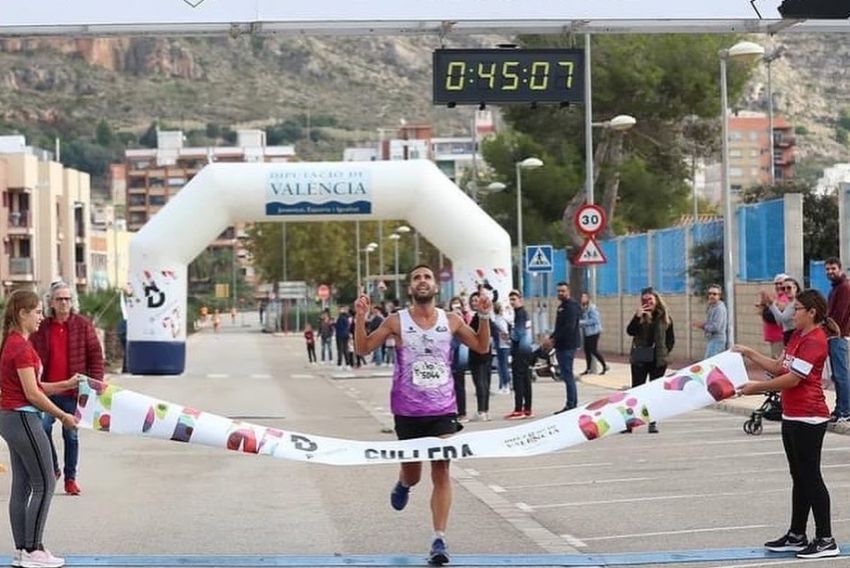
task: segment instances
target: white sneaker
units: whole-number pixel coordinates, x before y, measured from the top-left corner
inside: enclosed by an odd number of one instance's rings
[[[23,550],[21,549],[15,549],[12,554],[10,566],[14,567],[21,567],[21,558]]]
[[[20,566],[23,568],[61,568],[65,563],[64,558],[53,556],[48,550],[36,550],[30,553],[23,549],[21,556]]]
[[[485,422],[490,420],[489,416],[487,412],[479,412],[478,417],[479,421]]]

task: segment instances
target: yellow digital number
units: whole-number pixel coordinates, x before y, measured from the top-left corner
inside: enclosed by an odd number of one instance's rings
[[[529,86],[530,90],[546,90],[548,86],[550,66],[550,63],[545,61],[534,61],[531,66],[531,73],[529,77]]]
[[[559,61],[558,66],[566,69],[566,88],[571,90],[573,81],[574,63],[571,61]]]
[[[488,88],[493,89],[495,84],[496,68],[496,63],[489,63],[489,70],[485,70],[485,63],[479,63],[477,73],[479,79],[486,79],[488,82]]]
[[[445,87],[447,91],[458,91],[463,90],[466,71],[466,62],[462,61],[453,61],[448,64],[446,76]]]
[[[503,82],[500,90],[516,90],[519,85],[519,75],[514,70],[520,63],[516,61],[505,61],[502,66],[502,73]]]

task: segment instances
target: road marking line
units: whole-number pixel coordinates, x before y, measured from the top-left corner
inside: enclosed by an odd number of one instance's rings
[[[567,543],[574,547],[578,548],[582,548],[587,547],[587,544],[578,538],[572,535],[566,534],[562,534],[561,537],[565,539]]]
[[[534,471],[556,469],[563,469],[582,468],[589,467],[610,466],[615,464],[609,462],[601,462],[597,463],[576,464],[566,465],[538,466],[527,467],[507,468],[499,468],[498,473],[507,472],[513,472]]]
[[[230,377],[230,375],[228,374],[214,373],[210,373],[206,375],[206,378],[213,379],[226,379]]]
[[[255,373],[250,375],[251,378],[256,379],[267,379],[271,378],[271,374],[261,373]]]
[[[623,478],[579,481],[555,483],[520,485],[515,485],[502,487],[498,486],[490,486],[493,487],[500,487],[501,491],[512,491],[528,489],[547,488],[589,485],[632,482],[643,481],[653,481],[661,478],[655,477],[634,477],[632,478]]]
[[[503,493],[507,490],[506,489],[500,486],[493,484],[487,486],[494,492],[497,493]]]
[[[293,374],[292,373],[291,378],[296,379],[311,379],[315,378],[315,375],[309,374]]]
[[[530,513],[534,511],[534,508],[525,503],[521,502],[517,502],[515,505],[518,509],[522,510],[522,511]]]
[[[773,525],[762,524],[758,525],[748,525],[691,529],[668,531],[663,531],[640,533],[625,534],[594,537],[584,537],[583,540],[587,542],[621,539],[683,534],[700,533],[717,532],[738,530],[768,528]]]
[[[649,497],[641,497],[591,501],[547,504],[541,505],[525,505],[533,510],[582,506],[594,506],[615,504],[662,501],[685,499],[706,498],[723,498],[740,496],[761,495],[768,493],[787,493],[790,489],[787,487],[773,489],[767,489],[761,488],[755,491],[718,493],[665,495]],[[850,487],[848,484],[840,484],[836,485],[830,485],[830,489],[840,489]]]
[[[480,476],[480,472],[475,469],[470,468],[466,468],[466,470],[465,471],[470,475],[474,477]]]

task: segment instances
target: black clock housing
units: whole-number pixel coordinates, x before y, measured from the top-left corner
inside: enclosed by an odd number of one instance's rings
[[[537,49],[439,49],[433,53],[433,104],[460,105],[549,103],[556,104],[584,102],[584,49],[541,48]]]

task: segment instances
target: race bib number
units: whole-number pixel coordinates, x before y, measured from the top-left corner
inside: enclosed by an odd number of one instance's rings
[[[449,379],[449,374],[448,369],[443,361],[434,359],[421,359],[414,362],[412,366],[413,384],[418,387],[426,389],[430,389],[439,387],[447,383]]]

